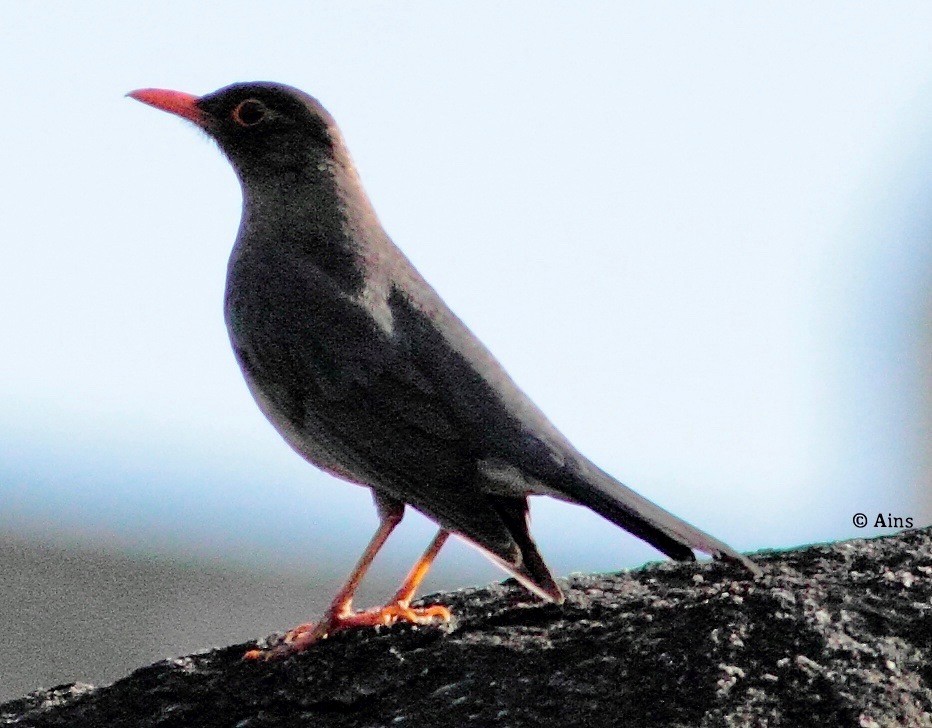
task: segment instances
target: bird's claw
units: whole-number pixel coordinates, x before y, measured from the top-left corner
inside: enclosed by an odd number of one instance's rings
[[[266,650],[255,649],[245,652],[243,659],[253,661],[264,661],[277,659],[301,652],[319,640],[341,631],[359,627],[388,626],[401,622],[422,625],[438,619],[447,623],[451,617],[451,612],[447,607],[440,605],[432,605],[424,607],[413,607],[400,601],[369,610],[329,615],[316,625],[312,623],[305,623],[289,631],[282,639],[280,643]]]

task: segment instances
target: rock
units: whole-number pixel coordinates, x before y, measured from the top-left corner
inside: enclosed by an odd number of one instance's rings
[[[513,582],[429,597],[452,608],[455,620],[443,627],[400,626],[339,634],[301,655],[273,663],[244,662],[241,657],[253,642],[152,664],[106,687],[72,684],[36,692],[0,706],[0,726],[134,727],[215,726],[246,728],[297,725],[362,727],[393,726],[684,726],[932,726],[932,528],[873,538],[755,555],[766,575],[755,582],[738,569],[717,563],[687,564],[662,563],[612,575],[575,575],[564,581],[568,600],[561,606],[541,604]]]

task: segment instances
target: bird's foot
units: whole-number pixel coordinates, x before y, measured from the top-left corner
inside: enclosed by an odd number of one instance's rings
[[[447,607],[440,605],[432,605],[425,607],[413,607],[402,602],[395,602],[381,607],[357,612],[348,611],[325,616],[318,624],[305,623],[289,631],[279,644],[266,650],[253,649],[245,653],[244,660],[273,660],[302,652],[309,647],[320,640],[341,631],[361,627],[387,626],[402,622],[414,624],[426,624],[438,619],[447,623],[451,617],[451,613]]]

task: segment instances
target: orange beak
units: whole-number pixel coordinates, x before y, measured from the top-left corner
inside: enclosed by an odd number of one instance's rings
[[[200,126],[204,126],[206,122],[206,117],[197,104],[199,98],[195,96],[181,92],[161,89],[139,89],[126,94],[131,98],[164,111],[174,114],[189,120]]]

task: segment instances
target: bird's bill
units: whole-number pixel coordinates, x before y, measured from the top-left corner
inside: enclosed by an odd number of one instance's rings
[[[199,98],[195,96],[181,92],[169,90],[148,88],[132,91],[126,95],[148,105],[189,120],[202,127],[205,122],[205,115],[197,104]]]

